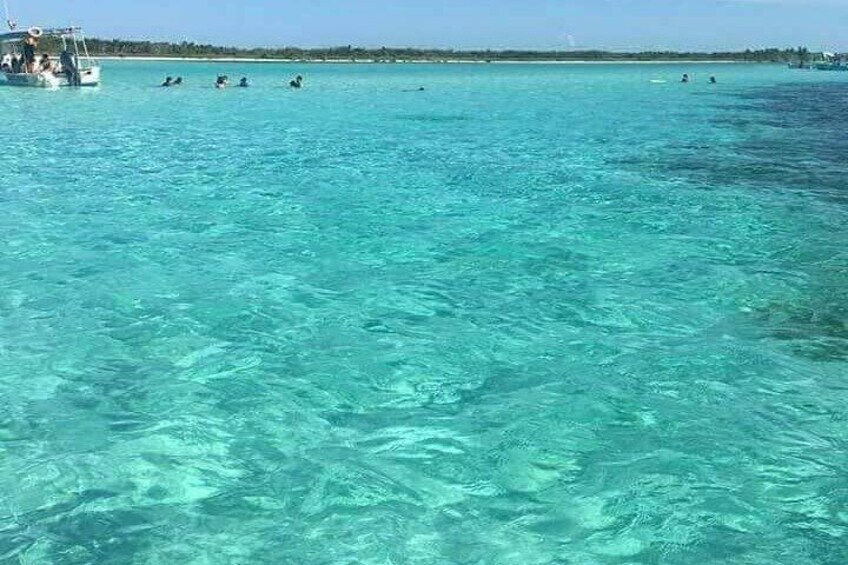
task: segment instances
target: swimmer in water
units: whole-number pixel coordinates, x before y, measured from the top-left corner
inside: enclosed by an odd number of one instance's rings
[[[228,77],[225,75],[219,75],[217,78],[215,86],[219,89],[225,88],[228,84]]]
[[[169,87],[173,85],[174,83],[172,77],[168,76],[165,80],[161,85],[163,87]]]
[[[303,79],[302,76],[298,75],[294,80],[290,81],[289,85],[291,88],[300,89],[302,86]]]
[[[712,84],[717,84],[717,80],[715,76],[711,76],[709,80],[709,83]]]
[[[245,88],[249,86],[249,83],[247,77],[242,77],[238,85],[240,87]]]
[[[183,81],[182,77],[178,77],[173,81],[172,85],[174,86],[178,86],[181,85]]]
[[[690,79],[688,74],[684,74],[681,80],[681,83],[688,83]]]

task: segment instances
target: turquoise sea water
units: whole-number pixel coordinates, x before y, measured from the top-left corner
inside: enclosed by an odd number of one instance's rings
[[[848,564],[848,120],[848,76],[764,66],[323,65],[232,65],[107,62],[103,87],[85,91],[0,90],[4,129],[0,267],[0,564],[751,564]],[[218,91],[210,87],[217,72],[252,78],[253,88]],[[186,78],[180,89],[154,88],[168,74]],[[282,87],[298,73],[307,85],[297,93]]]

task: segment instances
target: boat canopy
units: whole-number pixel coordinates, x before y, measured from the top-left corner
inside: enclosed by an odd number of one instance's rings
[[[81,28],[75,27],[67,27],[65,28],[47,28],[45,29],[37,28],[41,32],[40,37],[50,37],[69,38],[82,33]],[[36,28],[31,28],[27,30],[16,31],[0,34],[0,43],[10,43],[22,41],[32,33],[29,31]]]

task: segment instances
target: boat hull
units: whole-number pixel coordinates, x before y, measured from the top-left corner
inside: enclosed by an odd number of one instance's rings
[[[100,82],[100,67],[96,66],[91,68],[80,69],[80,84],[76,85],[72,83],[71,79],[65,75],[56,75],[52,73],[25,74],[23,73],[5,73],[5,84],[11,86],[37,88],[52,88],[76,86],[87,87],[98,86]]]

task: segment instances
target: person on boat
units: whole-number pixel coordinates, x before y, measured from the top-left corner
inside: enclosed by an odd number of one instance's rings
[[[167,76],[165,80],[161,85],[163,87],[170,87],[174,84],[173,80],[171,76]]]
[[[172,85],[174,86],[178,86],[182,84],[183,80],[181,76],[179,76],[173,81]]]
[[[38,44],[37,38],[32,35],[28,35],[24,40],[23,51],[23,55],[25,64],[26,72],[32,74],[35,70],[35,51]]]
[[[66,49],[61,52],[60,57],[60,64],[63,74],[67,77],[69,84],[77,86],[81,83],[81,79],[76,59],[70,51]]]
[[[717,80],[715,76],[711,76],[709,80],[709,83],[712,84],[717,84]]]
[[[303,80],[302,76],[298,75],[294,80],[290,81],[290,87],[293,88],[298,89],[302,87],[302,84]]]
[[[51,61],[49,55],[45,53],[42,56],[39,63],[39,67],[41,72],[50,72],[54,69]]]
[[[23,60],[21,56],[15,55],[12,59],[12,74],[20,74],[22,70],[23,64]]]
[[[225,75],[218,75],[215,86],[220,89],[225,88],[228,84],[228,77]]]
[[[12,54],[7,53],[2,56],[2,62],[0,62],[0,69],[4,72],[10,72],[12,67]]]
[[[242,77],[240,81],[238,86],[244,88],[249,87],[249,83],[247,77]]]

